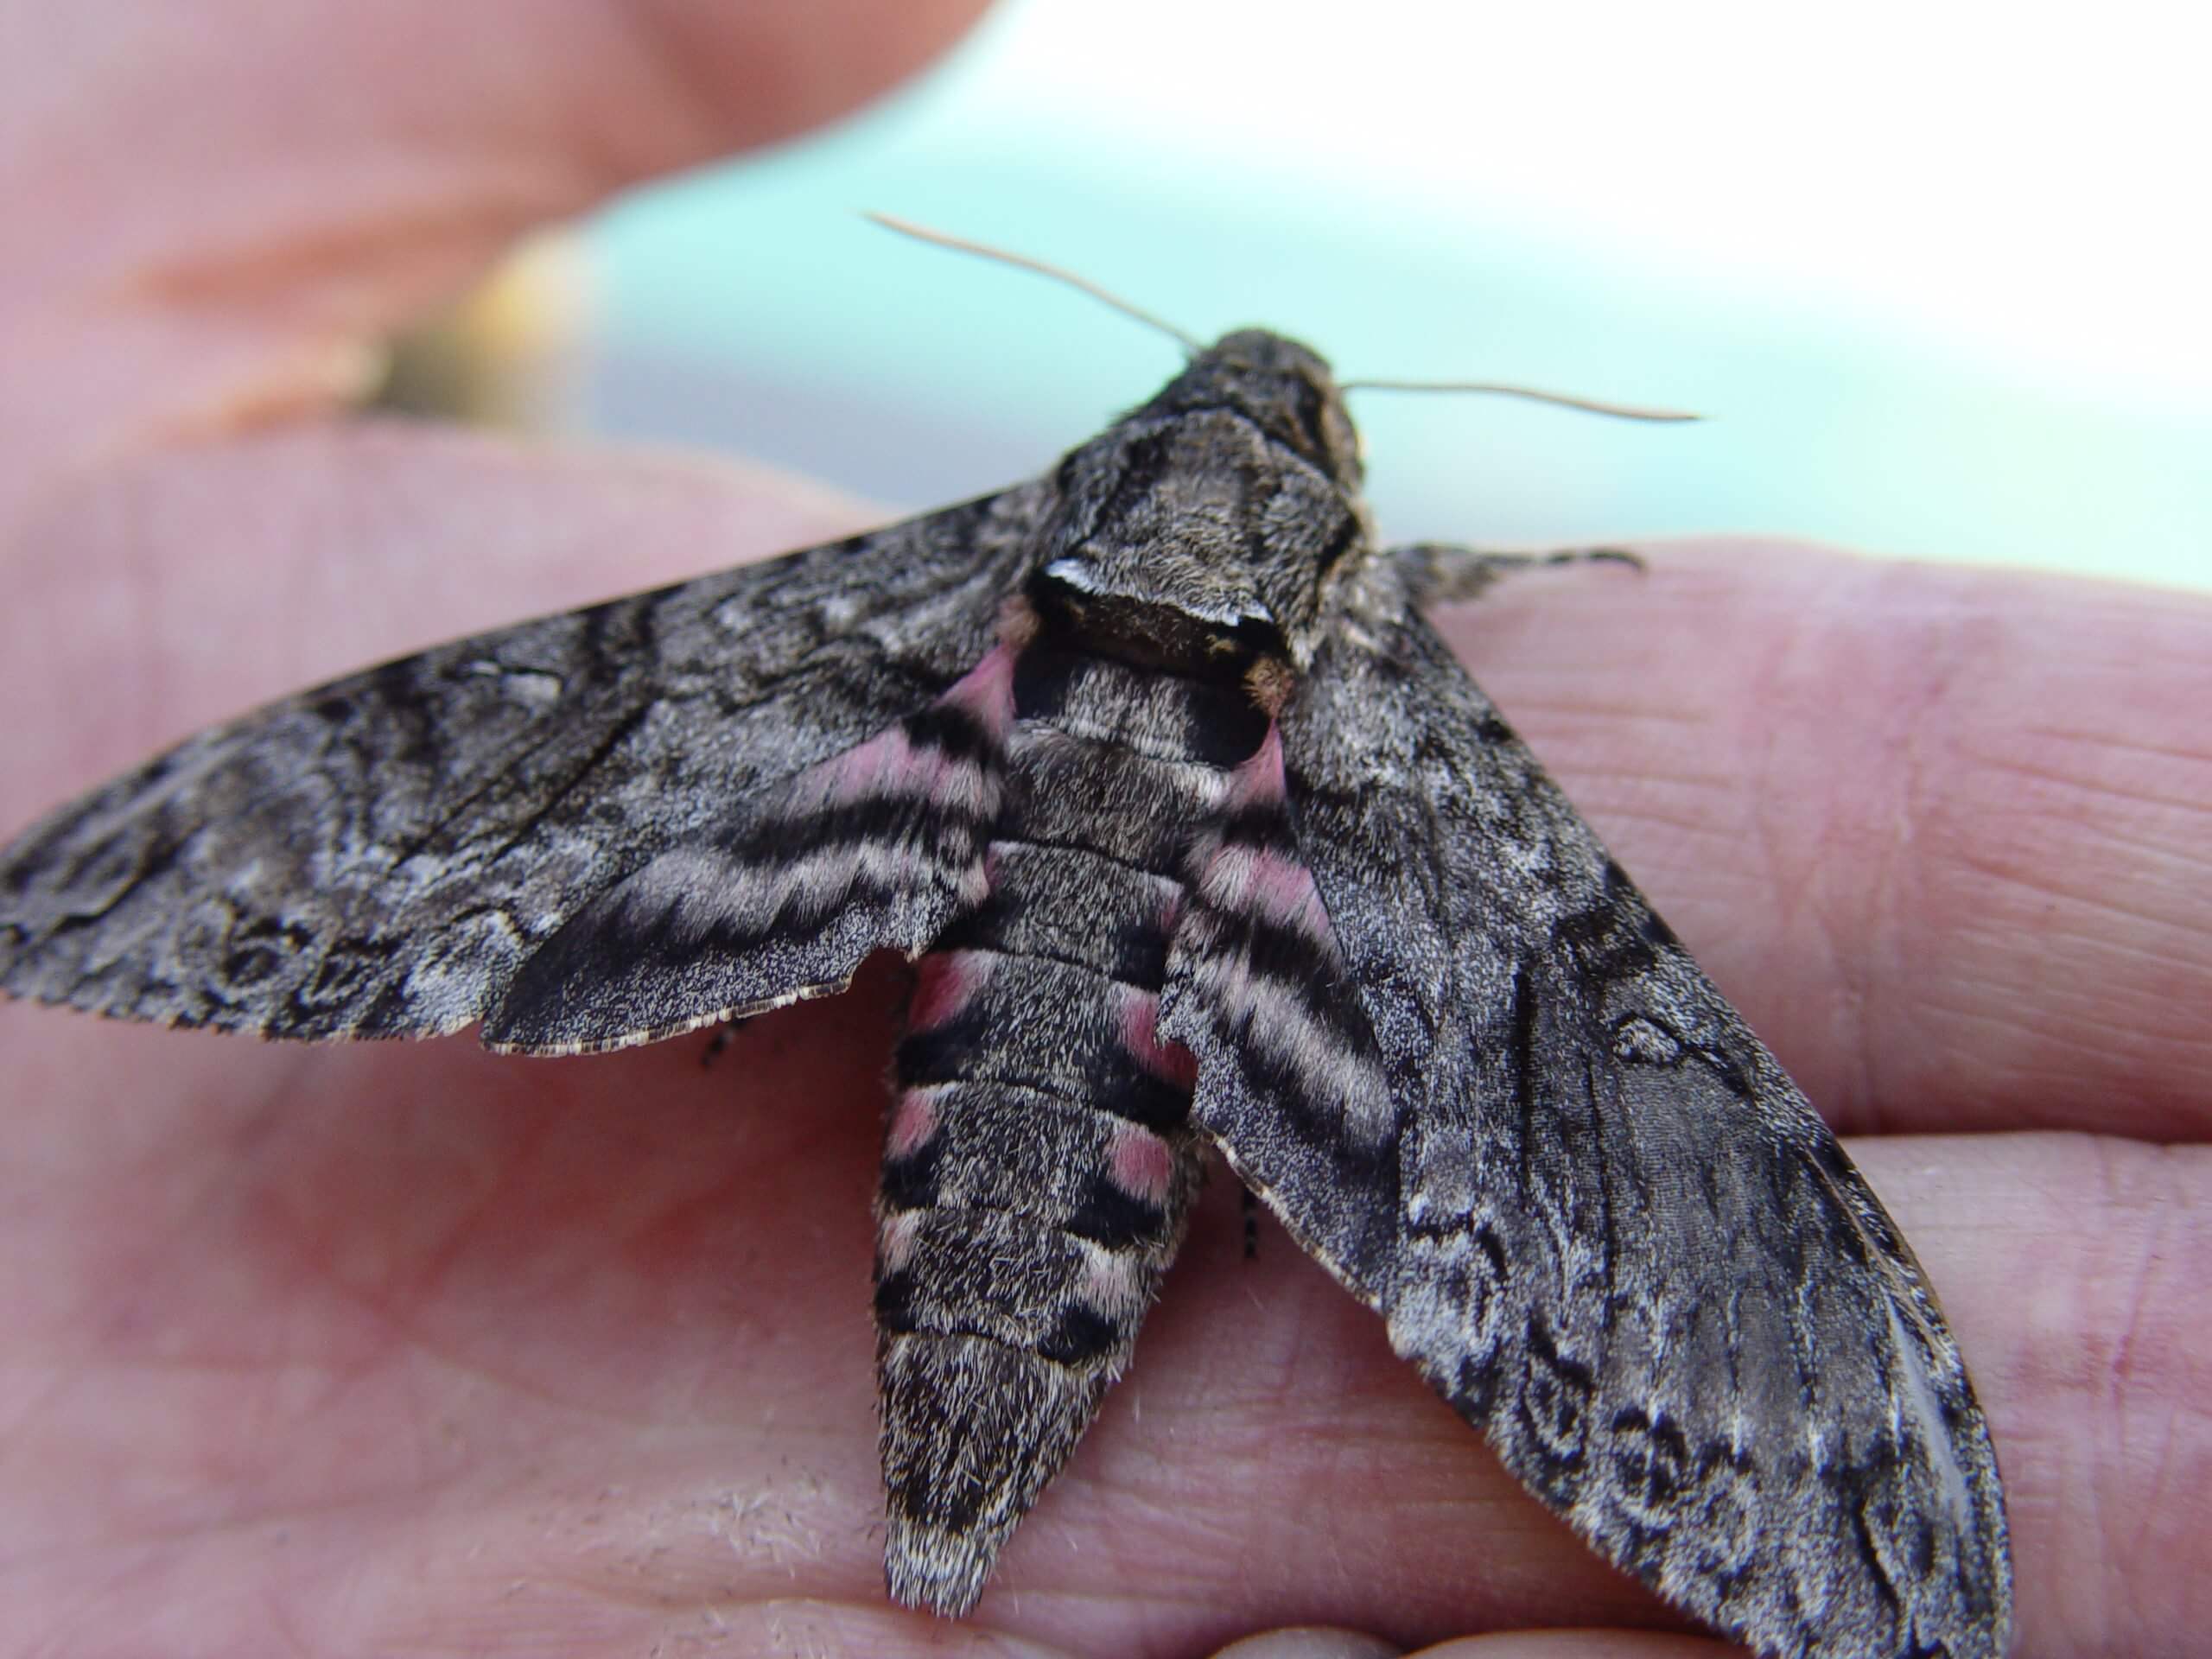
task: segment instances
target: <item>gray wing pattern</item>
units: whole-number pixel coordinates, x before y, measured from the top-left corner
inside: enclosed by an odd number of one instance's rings
[[[1666,930],[1423,620],[1409,612],[1332,638],[1283,718],[1277,823],[1244,832],[1308,872],[1325,913],[1300,923],[1291,878],[1195,885],[1162,1027],[1199,1054],[1195,1116],[1295,1235],[1387,1321],[1393,1343],[1492,1443],[1511,1471],[1593,1544],[1680,1605],[1769,1655],[1989,1656],[2002,1651],[2010,1616],[2010,1571],[2001,1498],[1985,1422],[1928,1285],[1891,1221],[1805,1099]],[[1347,1084],[1385,1077],[1379,1102]]]
[[[448,645],[301,693],[194,738],[46,820],[0,855],[0,987],[16,995],[124,1016],[302,1038],[427,1034],[454,1030],[481,1015],[530,956],[585,901],[662,853],[725,822],[745,796],[863,741],[930,704],[991,649],[1000,597],[1015,585],[1050,486],[1034,484],[851,539]]]

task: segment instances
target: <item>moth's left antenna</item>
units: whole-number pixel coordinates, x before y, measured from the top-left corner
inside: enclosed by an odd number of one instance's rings
[[[1031,257],[941,232],[880,213],[868,212],[863,216],[880,226],[926,243],[992,259],[1061,282],[1083,292],[1138,321],[1159,330],[1176,340],[1187,352],[1195,354],[1203,348],[1200,341],[1172,324],[1067,270]]]

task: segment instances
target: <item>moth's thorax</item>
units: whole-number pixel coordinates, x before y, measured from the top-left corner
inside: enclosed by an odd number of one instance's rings
[[[1058,472],[1059,501],[1029,595],[1041,614],[1090,647],[1185,672],[1241,674],[1263,658],[1303,668],[1319,639],[1337,585],[1366,562],[1373,546],[1360,492],[1357,437],[1325,362],[1304,347],[1274,335],[1252,330],[1230,335],[1199,356],[1153,401],[1066,458]]]

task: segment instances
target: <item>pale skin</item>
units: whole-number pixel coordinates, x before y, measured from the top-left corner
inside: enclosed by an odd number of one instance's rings
[[[590,1061],[502,1060],[468,1042],[299,1048],[0,1006],[0,1649],[11,1653],[1197,1655],[1286,1625],[1336,1629],[1240,1655],[1681,1656],[1718,1651],[1582,1550],[1389,1351],[1380,1327],[1271,1226],[1248,1262],[1230,1182],[1213,1183],[1128,1379],[1012,1548],[974,1620],[951,1626],[883,1600],[867,1293],[879,1110],[902,978],[878,962],[850,995],[756,1022],[708,1064],[700,1038]],[[1521,574],[1446,621],[1457,646],[1701,960],[1841,1130],[1937,1285],[1988,1409],[2011,1498],[2022,1656],[2181,1654],[2212,1620],[2212,604],[2194,597],[1738,543],[1648,547],[1645,575],[1599,567]],[[530,15],[427,3],[77,7],[6,3],[0,59],[0,834],[201,722],[376,657],[854,529],[868,514],[758,470],[354,423],[337,412],[353,353],[453,289],[524,231],[648,177],[811,125],[912,71],[967,22],[961,0],[777,9],[548,0]]]

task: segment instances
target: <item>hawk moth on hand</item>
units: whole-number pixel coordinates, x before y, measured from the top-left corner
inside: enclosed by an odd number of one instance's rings
[[[878,949],[919,959],[882,1160],[875,1294],[891,1592],[954,1615],[976,1601],[999,1548],[1090,1421],[1175,1251],[1207,1152],[1216,1150],[1532,1491],[1602,1554],[1699,1618],[1770,1655],[1995,1656],[2005,1645],[2012,1592],[2002,1498],[1985,1421],[1931,1291],[1893,1224],[1803,1097],[1656,916],[1433,632],[1421,608],[1480,569],[1476,556],[1375,547],[1352,426],[1326,365],[1300,345],[1250,330],[1198,351],[1164,391],[1033,482],[864,536],[438,647],[309,690],[199,735],[46,819],[0,855],[0,988],[111,1015],[305,1039],[438,1035],[478,1022],[494,1048],[555,1055],[638,1044],[841,989]]]

